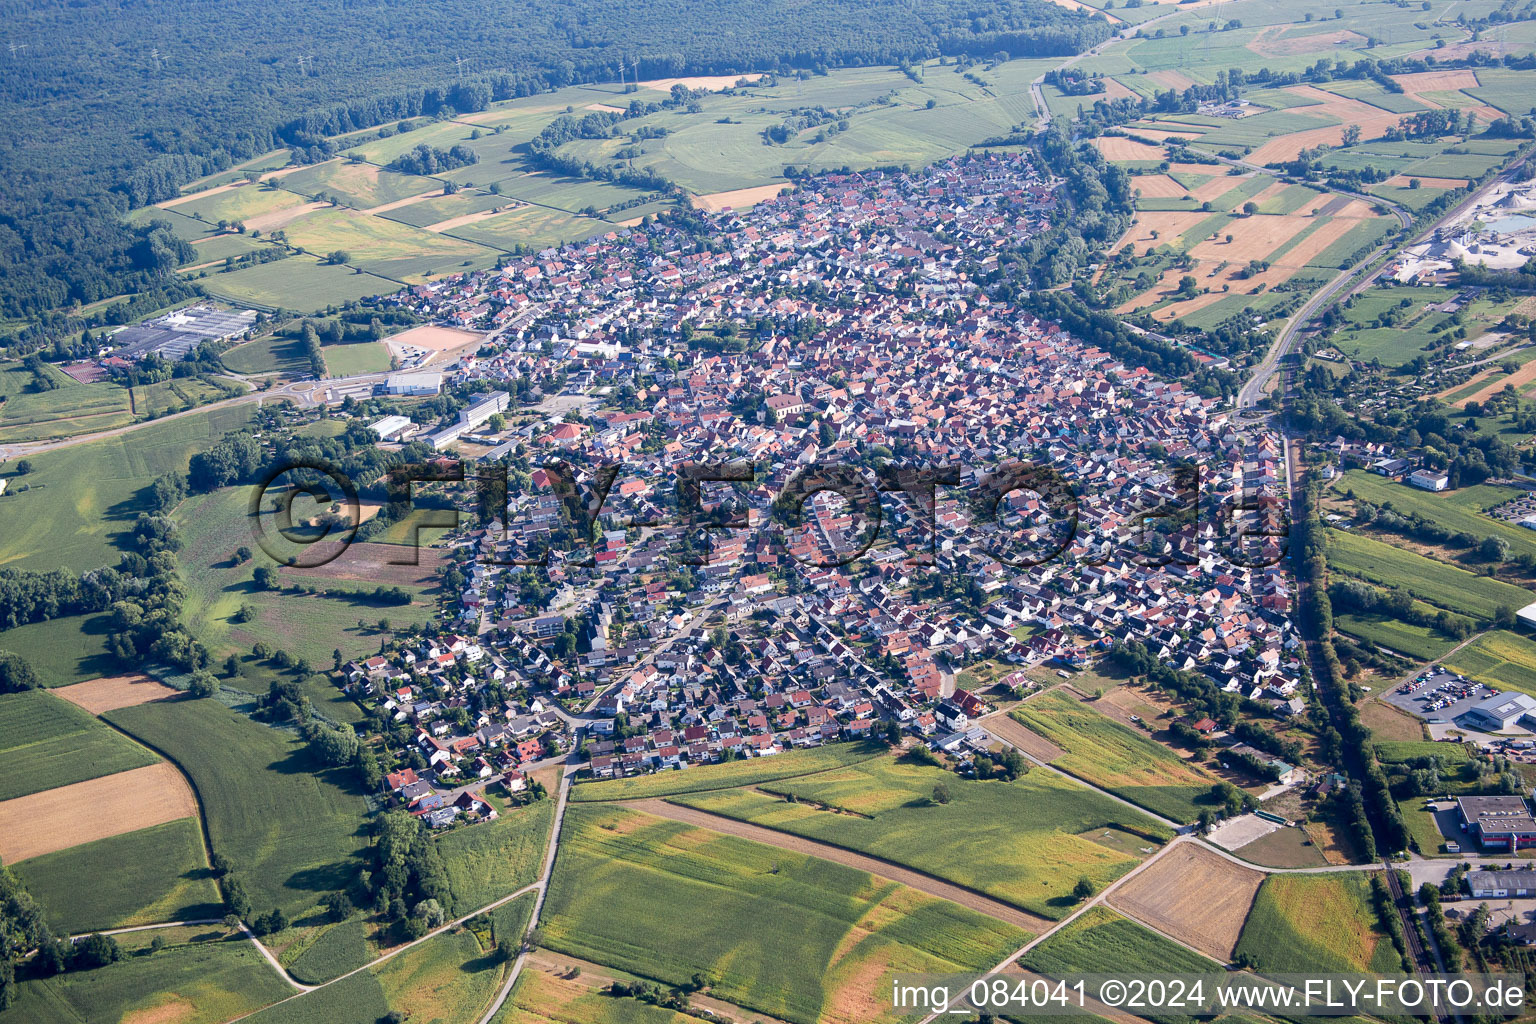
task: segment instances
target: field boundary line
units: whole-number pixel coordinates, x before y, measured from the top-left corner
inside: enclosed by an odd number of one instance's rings
[[[578,803],[605,804],[626,804],[649,800],[669,800],[674,797],[683,797],[706,793],[721,792],[734,789],[753,788],[778,782],[785,782],[812,777],[830,772],[856,767],[878,759],[882,757],[893,756],[890,751],[875,752],[868,757],[847,764],[824,768],[798,775],[789,776],[761,782],[742,782],[731,785],[713,786],[705,788],[655,796],[619,797],[608,799],[577,799],[572,802]],[[581,786],[595,784],[605,780],[590,780],[589,782],[573,783],[573,790],[579,790]]]

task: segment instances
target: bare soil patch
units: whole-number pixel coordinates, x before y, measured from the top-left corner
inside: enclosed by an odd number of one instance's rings
[[[1091,140],[1106,159],[1114,161],[1161,161],[1165,154],[1163,149],[1123,137],[1101,136]]]
[[[761,72],[741,75],[697,76],[659,79],[639,82],[639,87],[658,90],[663,92],[670,91],[674,85],[681,84],[691,90],[718,91],[733,87],[738,80],[744,79],[751,82],[755,82],[762,78]]]
[[[1448,189],[1463,188],[1469,183],[1467,179],[1461,178],[1427,177],[1420,175],[1409,175],[1399,174],[1388,178],[1384,183],[1389,186],[1400,187],[1409,187],[1410,180],[1417,178],[1423,187]]]
[[[194,794],[178,770],[167,762],[156,764],[7,801],[0,802],[0,860],[11,863],[199,814]]]
[[[726,191],[692,197],[691,202],[694,208],[714,212],[729,208],[741,210],[776,197],[783,191],[794,187],[787,184],[773,184]]]
[[[421,365],[430,363],[447,353],[472,345],[478,345],[484,336],[478,332],[438,326],[423,326],[413,328],[386,339],[385,344],[391,355],[405,357],[407,348],[426,350],[433,354]]]
[[[1513,386],[1517,391],[1536,380],[1536,360],[1519,368],[1515,373],[1494,378],[1466,398],[1457,402],[1457,406],[1463,406],[1473,401],[1482,402],[1496,394],[1506,386]]]
[[[331,208],[329,203],[315,201],[295,207],[278,210],[248,218],[243,222],[248,231],[258,231],[269,232],[286,226],[306,215],[321,210]]]
[[[104,677],[52,690],[52,694],[67,700],[94,715],[117,709],[180,696],[180,692],[141,674]]]
[[[279,571],[281,575],[314,579],[361,581],[386,586],[406,584],[428,586],[436,583],[445,557],[441,550],[423,546],[416,550],[418,565],[400,565],[393,562],[411,558],[411,548],[405,545],[363,542],[347,546],[334,560],[322,565],[309,568],[283,566]],[[340,547],[339,542],[323,542],[313,554],[306,554],[306,558],[316,559],[331,552],[323,546]]]
[[[1225,963],[1230,960],[1256,893],[1265,874],[1232,862],[1192,842],[1177,844],[1140,873],[1135,874],[1106,899],[1112,906]]]
[[[647,799],[624,803],[626,807],[693,826],[761,843],[804,855],[815,856],[905,885],[932,896],[959,904],[980,913],[1038,935],[1053,926],[1052,922],[967,889],[908,868],[841,848],[657,799]]]
[[[1190,194],[1185,187],[1166,175],[1159,174],[1137,176],[1132,178],[1132,189],[1140,191],[1145,198],[1181,198]]]
[[[1342,29],[1304,34],[1290,34],[1291,26],[1273,26],[1262,31],[1245,47],[1262,56],[1283,56],[1312,53],[1319,50],[1331,48],[1355,48],[1367,42],[1365,37],[1349,29]]]

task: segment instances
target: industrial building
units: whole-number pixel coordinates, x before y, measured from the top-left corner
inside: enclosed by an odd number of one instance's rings
[[[169,361],[177,361],[185,358],[204,342],[224,342],[244,335],[254,324],[258,313],[251,310],[224,311],[208,306],[191,306],[139,324],[123,328],[112,335],[113,354],[121,358],[138,361],[155,354]]]
[[[385,381],[385,392],[390,395],[407,396],[434,396],[440,393],[443,377],[442,373],[400,373],[390,375]]]
[[[1472,796],[1458,798],[1457,805],[1462,821],[1462,830],[1477,839],[1483,848],[1511,852],[1517,849],[1536,845],[1536,823],[1524,798],[1517,796]]]
[[[1463,714],[1462,718],[1469,724],[1492,731],[1499,731],[1528,720],[1536,721],[1536,699],[1526,694],[1514,692],[1500,692],[1480,702]]]
[[[381,441],[397,440],[415,428],[415,424],[407,417],[399,415],[391,415],[382,418],[369,425],[370,429],[378,435]]]
[[[441,450],[462,438],[465,434],[483,424],[495,414],[505,412],[510,402],[510,395],[502,390],[474,396],[469,406],[460,412],[459,421],[430,435],[425,439],[437,450]]]
[[[1468,872],[1466,880],[1473,898],[1520,897],[1536,896],[1536,870],[1476,870]]]

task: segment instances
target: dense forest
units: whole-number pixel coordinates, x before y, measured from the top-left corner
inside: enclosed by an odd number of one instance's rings
[[[8,41],[0,56],[0,173],[0,320],[165,286],[175,262],[165,239],[119,222],[128,207],[166,198],[187,181],[285,145],[312,159],[323,134],[425,114],[478,110],[493,101],[584,81],[644,78],[799,67],[886,63],[945,54],[1064,55],[1108,37],[1105,19],[1042,0],[904,0],[875,7],[853,0],[804,5],[783,0],[692,0],[615,6],[593,0],[538,0],[516,5],[386,0],[364,7],[341,0],[246,0],[238,5],[196,0],[51,4],[0,0]]]

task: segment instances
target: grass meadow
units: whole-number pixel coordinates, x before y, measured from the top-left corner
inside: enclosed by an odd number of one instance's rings
[[[1218,780],[1214,774],[1183,759],[1163,745],[1112,720],[1088,705],[1060,692],[1049,692],[1034,698],[1009,713],[1012,718],[1040,734],[1066,752],[1052,764],[1111,793],[1172,820],[1188,823],[1200,814],[1197,802]]]
[[[1037,769],[1013,783],[965,781],[941,769],[882,758],[804,778],[762,784],[759,789],[740,789],[675,797],[674,802],[814,839],[911,867],[1050,918],[1064,917],[1074,904],[1070,889],[1084,876],[1100,889],[1132,868],[1140,859],[1085,837],[1085,833],[1110,829],[1145,833],[1132,838],[1150,849],[1169,836],[1167,829],[1117,803],[1053,773]],[[949,804],[936,803],[930,794],[941,781],[950,792]],[[778,794],[794,795],[796,803],[782,799]]]
[[[357,916],[324,929],[290,960],[288,950],[284,955],[285,966],[294,977],[305,984],[323,984],[366,965],[375,954],[368,941],[366,922]]]
[[[362,835],[366,805],[352,770],[325,767],[294,734],[257,723],[212,699],[148,704],[108,712],[108,720],[168,755],[191,777],[206,820],[214,851],[228,856],[244,882],[257,914],[278,906],[293,919],[314,906],[325,893],[348,886],[359,866],[355,856],[366,841]]]
[[[23,657],[33,668],[42,686],[51,688],[94,679],[120,670],[123,666],[107,649],[111,628],[110,616],[101,614],[86,616],[67,616],[35,623],[30,623],[0,632],[0,650],[9,650]]]
[[[987,969],[1024,941],[1025,933],[962,908],[837,864],[614,807],[572,805],[569,810],[542,923],[543,942],[553,949],[674,985],[686,983],[698,971],[715,976],[711,991],[722,999],[798,1024],[846,1016],[857,1007],[860,1020],[887,1021],[892,1012],[875,1010],[893,972],[957,972]]]
[[[132,742],[71,703],[40,690],[0,695],[0,800],[7,800],[156,763],[161,759],[148,749]]]
[[[1371,903],[1369,882],[1362,873],[1327,873],[1311,875],[1272,875],[1262,884],[1236,949],[1239,955],[1247,953],[1263,972],[1397,973],[1401,963],[1389,937],[1381,930]]]
[[[538,880],[542,872],[554,810],[554,800],[545,799],[526,806],[502,811],[497,821],[453,830],[437,838],[436,845],[447,872],[457,912],[463,914],[490,903]]]
[[[1518,609],[1536,600],[1536,594],[1490,577],[1482,576],[1383,542],[1352,533],[1332,530],[1329,534],[1327,559],[1331,568],[1382,586],[1402,588],[1424,602],[1486,622],[1492,619],[1501,605]]]
[[[1536,696],[1536,643],[1526,636],[1506,630],[1492,630],[1478,637],[1446,660],[1446,668],[1489,684],[1501,690],[1514,690]]]
[[[1536,532],[1494,518],[1485,511],[1526,493],[1521,489],[1490,485],[1478,485],[1447,492],[1433,493],[1395,482],[1362,470],[1349,470],[1334,482],[1333,489],[1341,494],[1352,493],[1355,498],[1395,510],[1401,514],[1417,514],[1453,532],[1466,532],[1476,537],[1499,536],[1509,543],[1511,555],[1531,554],[1536,557]]]
[[[658,773],[631,778],[582,783],[572,787],[570,799],[575,802],[594,801],[634,800],[749,786],[827,771],[879,757],[888,751],[883,744],[861,741],[790,751],[772,756]]]

